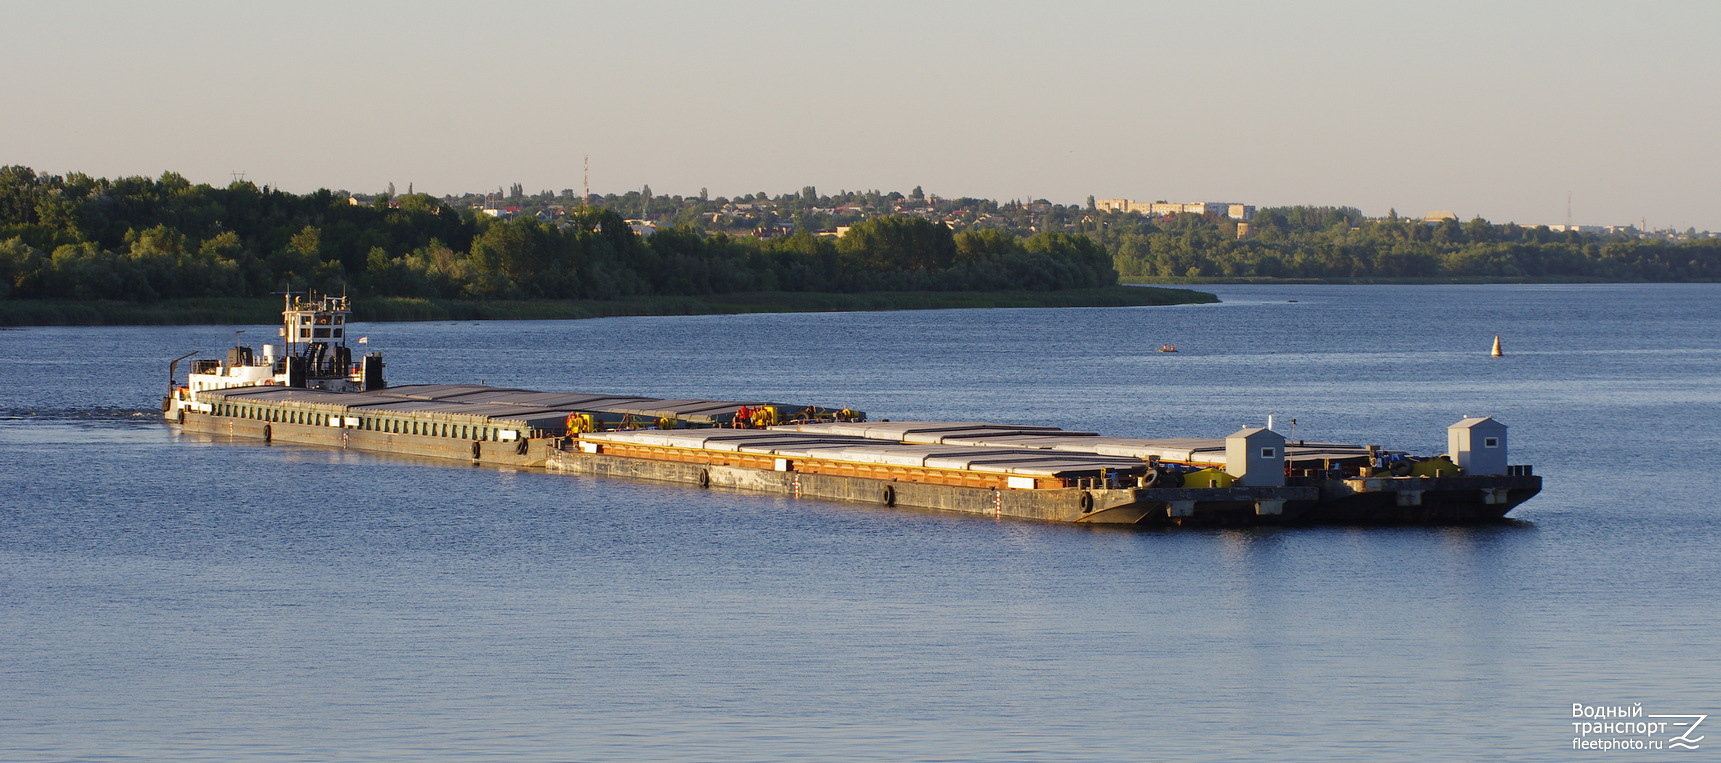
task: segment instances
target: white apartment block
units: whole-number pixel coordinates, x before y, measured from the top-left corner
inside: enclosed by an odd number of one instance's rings
[[[1226,202],[1208,202],[1174,203],[1162,201],[1150,202],[1138,202],[1128,199],[1097,199],[1095,203],[1098,210],[1112,212],[1132,212],[1154,217],[1164,217],[1179,214],[1194,214],[1216,219],[1225,218],[1245,221],[1251,219],[1255,211],[1255,206]]]

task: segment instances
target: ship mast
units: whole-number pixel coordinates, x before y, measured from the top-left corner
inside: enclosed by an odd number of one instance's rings
[[[290,315],[293,309],[293,298],[298,292],[286,291],[280,293],[284,298],[284,305],[282,315],[282,326],[279,330],[284,342],[283,351],[283,357],[292,357],[296,354],[295,349],[295,339],[292,322]]]

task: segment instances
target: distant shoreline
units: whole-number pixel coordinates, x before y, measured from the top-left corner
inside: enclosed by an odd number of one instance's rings
[[[633,316],[999,308],[1156,306],[1219,302],[1215,295],[1186,289],[1131,286],[1054,291],[809,293],[803,292],[760,292],[699,296],[659,296],[617,300],[451,300],[418,298],[374,297],[355,300],[354,320],[372,322],[462,320],[541,320]],[[277,297],[235,297],[227,298],[191,298],[142,303],[93,300],[0,300],[0,326],[180,325],[271,324],[279,321],[281,303]]]

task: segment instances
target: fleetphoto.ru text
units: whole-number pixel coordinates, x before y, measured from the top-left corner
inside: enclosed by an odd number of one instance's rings
[[[1698,733],[1698,727],[1709,716],[1684,714],[1648,714],[1639,701],[1630,705],[1585,705],[1577,702],[1572,705],[1572,718],[1579,719],[1572,722],[1573,737],[1571,749],[1605,751],[1628,750],[1697,750],[1704,737]]]

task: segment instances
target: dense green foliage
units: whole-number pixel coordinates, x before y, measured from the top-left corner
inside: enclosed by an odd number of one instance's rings
[[[1263,209],[1254,216],[1249,237],[1239,239],[1235,221],[1214,222],[1189,214],[1154,224],[1135,215],[1107,215],[1109,224],[1096,234],[1113,254],[1116,267],[1124,278],[1205,277],[1327,278],[1338,279],[1383,278],[1577,278],[1610,281],[1692,281],[1721,279],[1721,239],[1692,237],[1682,240],[1558,232],[1542,227],[1491,224],[1479,218],[1463,224],[1451,219],[1432,224],[1417,220],[1365,219],[1355,209],[1295,207]]]
[[[1116,285],[1109,256],[1089,238],[1053,233],[1022,238],[994,232],[954,233],[943,224],[912,217],[879,217],[857,224],[844,239],[805,233],[768,239],[712,234],[684,225],[639,238],[613,209],[575,207],[547,222],[529,214],[502,221],[416,193],[354,206],[345,195],[323,190],[302,197],[238,181],[224,188],[190,184],[183,177],[96,179],[84,175],[40,176],[25,167],[0,168],[0,297],[131,300],[248,295],[311,289],[331,293],[455,299],[613,299],[655,295],[696,295],[777,291],[846,293],[880,291],[1061,290]]]

